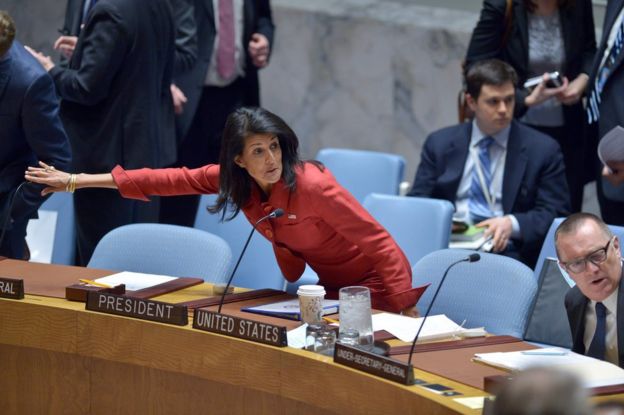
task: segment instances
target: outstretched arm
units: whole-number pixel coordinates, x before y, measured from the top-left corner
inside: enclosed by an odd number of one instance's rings
[[[40,167],[29,167],[25,174],[25,179],[31,182],[42,184],[46,186],[42,191],[42,196],[53,192],[72,191],[81,188],[108,188],[117,189],[117,185],[114,181],[111,173],[95,174],[87,174],[83,173],[77,174],[73,174],[58,170],[53,167],[48,165],[43,162],[39,162]]]

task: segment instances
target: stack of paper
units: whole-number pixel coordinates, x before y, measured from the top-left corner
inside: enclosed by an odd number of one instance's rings
[[[423,318],[414,318],[395,314],[385,313],[373,314],[373,331],[385,330],[404,342],[412,342],[423,322]],[[465,333],[470,332],[474,336],[474,331],[466,329],[457,324],[444,315],[436,315],[434,316],[429,316],[419,336],[418,343],[425,341],[437,340],[458,337],[462,337]],[[482,329],[479,334],[486,334]]]
[[[127,291],[137,291],[142,289],[149,288],[164,283],[177,279],[177,277],[166,276],[162,275],[140,273],[123,271],[106,277],[99,278],[94,281],[111,286],[116,286],[120,284],[125,284]]]
[[[483,363],[509,371],[518,371],[533,367],[551,367],[572,372],[580,378],[587,388],[592,388],[613,385],[624,384],[624,369],[605,361],[574,353],[565,349],[555,348],[544,348],[524,351],[487,353],[481,353],[475,354],[474,361]]]
[[[282,301],[273,303],[256,306],[247,307],[240,309],[244,311],[264,315],[296,320],[300,320],[300,306],[299,301],[296,297],[295,299]],[[338,313],[339,304],[339,300],[322,299],[323,315]]]

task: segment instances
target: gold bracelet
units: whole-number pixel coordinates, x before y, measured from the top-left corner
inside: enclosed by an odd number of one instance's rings
[[[68,192],[70,191],[70,187],[72,175],[71,173],[70,176],[69,175],[68,180],[65,186],[65,191]]]
[[[77,175],[75,174],[71,174],[67,185],[65,191],[73,194],[76,188]]]

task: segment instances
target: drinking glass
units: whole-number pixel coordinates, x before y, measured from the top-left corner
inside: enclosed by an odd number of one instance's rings
[[[359,335],[359,347],[366,350],[372,350],[374,346],[374,341],[372,325],[370,290],[366,287],[358,286],[343,287],[339,291],[339,314],[340,318],[339,333],[344,335],[341,337],[349,337],[345,334],[350,331],[356,331]]]

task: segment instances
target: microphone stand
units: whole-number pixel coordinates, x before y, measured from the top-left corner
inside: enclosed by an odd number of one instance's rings
[[[412,343],[409,354],[408,362],[408,366],[412,365],[411,364],[414,351],[415,347],[420,334],[425,324],[426,320],[429,315],[433,305],[443,284],[450,269],[456,265],[462,262],[475,262],[480,260],[480,255],[476,253],[470,255],[455,262],[448,266],[436,290],[428,307],[422,322]]]
[[[246,250],[253,234],[256,229],[257,225],[266,220],[281,217],[284,213],[284,209],[278,208],[271,212],[267,215],[261,218],[252,225],[252,229],[249,235],[239,256],[235,266],[228,280],[227,284],[223,293],[222,293],[217,313],[221,313],[221,310],[224,303],[225,297],[232,282],[234,276]]]

